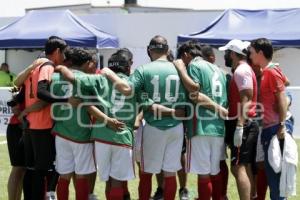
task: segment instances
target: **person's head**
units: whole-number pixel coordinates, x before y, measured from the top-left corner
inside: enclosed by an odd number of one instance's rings
[[[89,52],[91,56],[91,60],[90,60],[89,64],[85,70],[85,73],[91,74],[95,74],[96,73],[99,61],[99,59],[96,51],[94,50],[90,50]]]
[[[77,48],[73,48],[71,56],[72,67],[74,67],[78,68],[83,71],[86,72],[89,65],[89,63],[92,59],[92,57],[89,51],[82,48],[76,47]]]
[[[122,73],[129,76],[130,74],[130,70],[132,63],[131,58],[132,60],[132,58],[128,52],[121,49],[122,50],[119,50],[113,54],[111,56],[108,61],[108,67],[113,71],[116,73]]]
[[[261,67],[265,67],[261,65],[263,65],[267,62],[269,62],[272,60],[273,54],[273,49],[271,41],[265,38],[259,38],[251,41],[249,50],[250,52],[250,58],[253,64],[253,65],[257,65]]]
[[[67,46],[66,42],[62,39],[56,36],[50,36],[45,45],[45,53],[46,57],[50,59],[55,65],[62,64],[64,63],[65,57],[64,52],[67,47]]]
[[[201,47],[201,51],[203,59],[213,64],[214,64],[216,59],[213,49],[210,45],[204,45],[202,46]]]
[[[149,46],[148,44],[147,51],[148,55],[152,61],[156,60],[163,56],[167,56],[168,51],[169,49],[167,41],[163,36],[158,35],[154,37],[150,40]]]
[[[188,41],[182,44],[181,44],[177,50],[177,57],[178,59],[182,59],[186,66],[190,63],[193,58],[200,56],[202,57],[201,48],[201,44],[195,41]]]
[[[9,65],[6,63],[2,63],[1,66],[0,70],[5,72],[7,73],[11,72],[9,70]]]
[[[244,42],[240,40],[234,39],[230,41],[224,46],[220,47],[219,48],[220,51],[225,51],[224,60],[225,58],[225,65],[228,67],[236,68],[241,60],[247,61],[247,49],[249,45],[249,42],[246,41]]]
[[[122,48],[118,50],[117,53],[124,55],[129,62],[130,67],[132,66],[133,62],[133,55],[131,51],[127,48]]]
[[[70,47],[69,47],[67,48],[66,48],[64,52],[65,58],[63,64],[68,67],[72,67],[72,60],[73,52],[74,48]]]

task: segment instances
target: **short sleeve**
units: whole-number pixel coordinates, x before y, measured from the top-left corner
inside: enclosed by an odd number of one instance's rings
[[[38,83],[40,81],[48,80],[46,81],[51,82],[51,78],[53,73],[54,73],[54,67],[51,65],[45,65],[40,68]]]
[[[275,93],[280,92],[285,90],[285,83],[286,79],[284,75],[282,74],[280,70],[278,70],[275,68],[274,68],[268,71],[268,80],[269,86],[272,92]]]
[[[190,64],[187,69],[187,72],[188,74],[192,79],[195,83],[199,83],[200,85],[201,81],[201,77],[199,73],[199,69],[196,65],[192,64]]]
[[[144,81],[143,71],[143,67],[139,67],[139,69],[138,67],[130,77],[129,80],[134,87],[136,92],[138,92],[142,90],[143,89]]]
[[[237,86],[239,91],[241,91],[247,89],[253,89],[253,83],[252,74],[250,70],[244,69],[243,68],[239,69],[240,67],[235,71],[234,76],[234,80]]]

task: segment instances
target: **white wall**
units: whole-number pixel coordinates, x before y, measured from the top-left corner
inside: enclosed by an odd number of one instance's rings
[[[291,111],[294,116],[296,123],[295,121],[295,126],[294,135],[299,138],[300,136],[300,126],[299,122],[300,116],[300,103],[299,105],[300,99],[300,65],[299,67],[300,59],[300,49],[292,48],[284,48],[279,50],[275,51],[273,60],[274,62],[278,62],[284,73],[289,79],[291,84],[289,88],[287,90],[291,92],[293,99],[292,105],[291,107]]]
[[[29,52],[31,51],[17,50],[7,50],[6,53],[7,53],[6,58],[7,58],[6,62],[10,65],[10,70],[16,74],[23,70],[24,68],[30,65],[33,61],[35,59],[40,55],[41,51],[35,51]]]
[[[183,34],[200,31],[208,25],[222,12],[219,11],[205,11],[201,12],[194,12],[160,13],[141,13],[119,14],[101,14],[83,15],[79,17],[84,20],[91,23],[103,30],[109,33],[116,35],[119,39],[120,43],[120,47],[127,47],[134,53],[134,62],[133,67],[143,64],[149,60],[146,53],[146,48],[151,38],[156,35],[161,35],[167,38],[169,45],[172,50],[176,50],[177,41],[177,37],[179,34]]]

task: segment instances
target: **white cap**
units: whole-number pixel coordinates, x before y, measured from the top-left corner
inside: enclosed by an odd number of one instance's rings
[[[250,42],[246,41],[243,42],[243,41],[236,39],[232,39],[234,40],[229,41],[225,46],[219,47],[219,50],[222,51],[230,50],[242,55],[246,56],[246,55],[243,51],[243,50],[247,49],[250,44]]]

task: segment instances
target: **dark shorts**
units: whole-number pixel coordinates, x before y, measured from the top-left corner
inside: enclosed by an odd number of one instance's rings
[[[225,122],[226,132],[226,142],[229,147],[230,147],[231,153],[231,164],[233,165],[246,164],[251,164],[255,161],[256,153],[256,148],[259,130],[258,123],[255,121],[248,122],[246,126],[244,126],[242,145],[239,149],[233,145],[233,138],[237,122],[237,120],[228,120]]]
[[[51,129],[40,130],[36,130],[29,129],[25,130],[24,138],[25,154],[25,163],[26,167],[31,168],[33,168],[39,170],[49,170],[54,168],[55,154],[56,156],[55,149],[55,138],[51,133]]]
[[[7,128],[6,136],[7,138],[7,143],[10,160],[12,166],[19,167],[24,167],[25,165],[24,145],[23,136],[23,132],[19,124],[9,124]]]

